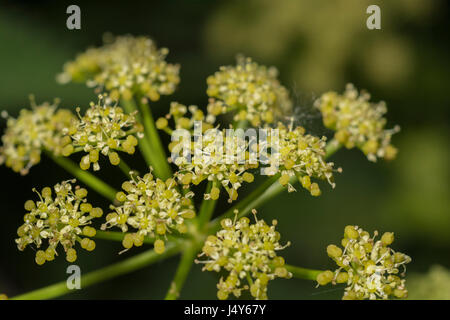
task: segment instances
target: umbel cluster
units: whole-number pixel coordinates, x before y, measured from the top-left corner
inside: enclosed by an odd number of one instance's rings
[[[222,67],[207,79],[207,104],[201,107],[172,102],[165,117],[154,120],[150,105],[162,95],[172,95],[180,81],[179,65],[166,62],[168,49],[158,47],[148,37],[120,36],[106,36],[103,46],[86,50],[64,65],[57,79],[60,83],[81,82],[94,89],[99,98],[82,108],[63,109],[58,107],[58,101],[38,103],[31,99],[31,108],[22,109],[17,117],[7,116],[7,124],[0,149],[0,163],[23,175],[39,163],[43,154],[59,164],[86,187],[77,186],[75,179],[60,182],[51,187],[36,186],[33,199],[25,201],[23,223],[18,229],[16,243],[19,251],[31,246],[36,249],[35,262],[40,266],[62,255],[69,262],[74,262],[80,249],[95,251],[97,237],[122,241],[123,251],[149,244],[156,255],[165,258],[169,248],[183,253],[178,271],[167,297],[177,298],[192,263],[201,264],[203,270],[218,273],[217,298],[222,299],[250,295],[256,299],[268,299],[268,282],[277,278],[300,278],[317,281],[317,286],[344,284],[343,299],[369,299],[406,298],[407,292],[403,277],[409,257],[392,249],[394,233],[370,234],[357,226],[346,226],[340,246],[328,245],[326,252],[336,265],[335,270],[311,270],[289,265],[279,253],[289,245],[296,246],[295,238],[289,242],[282,241],[279,221],[266,222],[254,209],[268,198],[285,190],[292,192],[299,186],[313,197],[321,196],[319,184],[323,181],[335,188],[334,175],[342,170],[327,160],[341,148],[359,148],[370,161],[394,159],[398,150],[391,144],[391,137],[399,128],[387,129],[384,115],[388,111],[384,102],[374,103],[367,92],[360,92],[350,83],[342,94],[333,91],[322,94],[313,105],[322,113],[324,126],[334,132],[331,138],[315,136],[293,122],[293,103],[286,88],[279,82],[277,69],[260,65],[249,58],[239,56],[235,65]],[[250,162],[248,150],[238,150],[225,154],[214,151],[215,137],[209,136],[198,146],[203,157],[190,161],[182,156],[171,162],[165,155],[180,148],[180,140],[163,146],[158,132],[170,134],[178,128],[193,132],[195,121],[201,121],[203,130],[235,128],[276,128],[280,131],[279,154],[268,154],[269,158],[278,156],[279,166],[245,198],[238,195],[241,189],[258,181],[259,165]],[[103,182],[98,174],[109,163],[123,171],[124,179],[120,190]],[[124,162],[123,155],[132,155],[137,161],[137,149],[143,157],[149,170],[141,174]],[[110,208],[100,207],[88,201],[88,188],[110,200]],[[222,215],[216,204],[223,196],[232,207]],[[243,137],[236,136],[228,139],[243,139],[243,147],[250,147]],[[251,148],[263,148],[257,144]]]

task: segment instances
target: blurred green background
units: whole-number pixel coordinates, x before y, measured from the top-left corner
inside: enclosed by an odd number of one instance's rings
[[[388,125],[399,124],[403,129],[392,141],[400,150],[398,158],[390,163],[371,163],[357,150],[339,152],[332,160],[345,171],[336,177],[336,190],[324,185],[322,197],[314,198],[302,191],[282,195],[259,209],[260,215],[269,220],[277,217],[283,240],[294,243],[284,252],[288,263],[311,268],[333,268],[325,250],[327,244],[339,242],[346,224],[356,224],[370,231],[394,231],[396,236],[393,248],[412,256],[407,277],[411,298],[450,298],[450,224],[449,109],[450,105],[449,18],[449,1],[425,0],[368,1],[330,0],[177,1],[176,0],[136,2],[3,1],[0,5],[0,108],[16,116],[20,108],[29,107],[28,94],[35,94],[38,102],[60,97],[63,107],[87,106],[89,101],[95,98],[91,90],[82,85],[59,86],[54,79],[64,63],[89,46],[100,44],[103,33],[148,35],[170,50],[168,61],[181,63],[181,82],[175,94],[160,100],[155,108],[158,116],[166,114],[170,100],[204,107],[207,103],[205,79],[222,65],[233,64],[236,53],[248,54],[261,64],[277,66],[281,81],[291,91],[296,107],[297,120],[316,134],[326,134],[316,113],[309,112],[313,99],[326,90],[342,91],[348,81],[371,92],[374,101],[385,100],[388,105]],[[68,174],[47,159],[23,178],[4,167],[0,167],[0,218],[0,291],[12,296],[66,279],[64,258],[40,267],[34,263],[32,249],[21,253],[15,247],[14,239],[23,215],[23,202],[33,197],[32,187],[42,188],[68,178]],[[177,257],[137,272],[76,292],[65,297],[76,299],[163,299],[176,267]],[[269,297],[275,299],[333,299],[342,297],[342,288],[314,288],[315,283],[298,280],[276,280],[269,286]],[[94,270],[146,249],[132,250],[119,257],[120,244],[98,240],[94,253],[80,252],[78,263],[83,273]],[[195,265],[180,298],[189,299],[215,299],[217,277],[211,273],[203,273]],[[82,29],[74,32],[66,29],[66,7],[71,4],[79,4],[82,14]],[[381,8],[382,30],[366,29],[366,9],[369,4],[378,4]],[[118,186],[121,180],[120,170],[101,171],[104,178]],[[105,208],[109,205],[91,191],[90,197]],[[219,211],[225,210],[228,204],[222,203]],[[0,126],[3,132],[6,123],[2,119]]]

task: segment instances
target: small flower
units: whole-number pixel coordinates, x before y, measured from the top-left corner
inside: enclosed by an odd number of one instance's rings
[[[128,100],[135,94],[147,96],[150,100],[155,101],[159,99],[161,95],[171,95],[179,82],[179,66],[167,63],[165,59],[168,53],[168,48],[158,49],[153,41],[147,37],[120,36],[115,38],[110,36],[106,36],[102,47],[89,49],[85,52],[78,55],[74,61],[69,62],[64,65],[64,72],[57,77],[61,83],[73,82],[86,82],[89,87],[95,87],[100,91],[107,90],[114,99],[124,98]]]
[[[392,135],[400,130],[399,126],[396,126],[392,129],[384,129],[387,120],[383,117],[387,110],[385,102],[373,103],[369,102],[370,96],[366,91],[359,94],[352,84],[348,84],[343,95],[340,95],[335,92],[329,92],[324,94],[315,102],[315,106],[321,111],[323,118],[323,122],[326,127],[335,131],[335,139],[348,148],[358,147],[364,152],[370,161],[376,161],[377,157],[390,160],[396,157],[397,149],[390,144]]]
[[[289,183],[290,177],[296,176],[304,188],[309,191],[314,196],[318,196],[322,193],[317,183],[311,181],[311,178],[316,178],[326,180],[334,187],[333,176],[333,162],[325,162],[325,153],[326,137],[319,138],[309,134],[305,134],[305,129],[299,126],[294,129],[287,127],[283,124],[279,123],[277,128],[279,131],[279,140],[276,144],[278,148],[277,152],[272,155],[269,164],[273,161],[279,162],[280,166],[276,171],[280,171],[281,175],[279,181],[281,185],[288,186],[289,191],[295,190]],[[268,173],[275,168],[267,167]],[[342,171],[339,167],[338,172]]]
[[[215,121],[215,117],[209,114],[205,115],[203,111],[194,105],[187,106],[176,102],[172,102],[170,106],[170,110],[168,114],[164,117],[159,118],[156,122],[157,129],[164,130],[171,135],[173,129],[169,127],[168,120],[173,119],[175,125],[174,129],[184,129],[193,132],[194,126],[196,122],[201,123],[202,127],[202,132],[212,129]]]
[[[123,191],[117,192],[116,199],[122,204],[118,206],[110,206],[114,212],[108,214],[106,218],[106,222],[102,227],[103,230],[115,226],[119,227],[123,232],[128,232],[130,228],[136,229],[136,233],[127,233],[124,238],[122,243],[125,248],[129,249],[134,246],[142,246],[145,237],[148,236],[156,238],[154,245],[156,253],[163,253],[165,249],[164,241],[168,233],[175,231],[182,233],[187,232],[186,220],[191,219],[195,217],[194,207],[191,199],[194,195],[191,191],[185,194],[181,194],[175,179],[170,178],[165,181],[158,179],[155,180],[151,173],[148,173],[142,177],[134,177],[129,181],[123,182],[122,187]]]
[[[116,151],[122,151],[133,155],[138,141],[135,135],[142,137],[142,126],[136,122],[134,114],[125,114],[122,109],[104,95],[100,95],[98,104],[91,102],[90,107],[86,112],[84,116],[79,115],[79,121],[73,121],[71,125],[64,129],[65,137],[63,143],[63,155],[68,156],[73,153],[79,151],[85,151],[87,154],[81,158],[80,165],[81,169],[85,170],[89,169],[91,162],[95,171],[100,169],[98,160],[100,153],[108,157],[111,164],[116,165],[120,164],[120,158]],[[77,111],[79,114],[79,107]]]
[[[384,233],[379,241],[375,241],[375,238],[378,234],[375,230],[374,237],[370,237],[369,233],[356,226],[347,226],[344,233],[344,237],[341,242],[344,249],[334,245],[328,245],[327,250],[328,256],[334,260],[340,268],[333,272],[328,270],[321,273],[317,276],[318,285],[325,285],[331,282],[332,284],[343,283],[347,284],[343,298],[348,300],[361,299],[387,299],[392,296],[398,298],[406,298],[408,293],[405,284],[405,280],[400,277],[404,275],[406,268],[406,264],[412,261],[410,257],[400,252],[396,252],[389,247],[394,241],[394,234],[389,232]],[[404,268],[401,274],[399,268]]]
[[[276,118],[284,115],[290,112],[292,108],[292,102],[289,98],[287,89],[280,84],[277,78],[278,73],[276,69],[258,65],[249,58],[238,57],[236,66],[222,66],[218,72],[207,78],[208,87],[207,92],[208,96],[213,98],[208,106],[208,113],[215,116],[232,111],[235,112],[235,121],[248,120],[254,126],[258,126],[262,123],[273,123]]]
[[[63,138],[63,128],[69,125],[75,117],[69,110],[57,109],[57,100],[52,104],[46,102],[37,106],[32,98],[31,103],[31,110],[27,109],[22,109],[19,114],[18,118],[7,117],[7,127],[2,139],[3,144],[0,148],[0,164],[5,163],[6,167],[11,167],[15,172],[19,172],[23,175],[27,174],[32,166],[40,162],[42,149],[45,149],[57,155],[61,154],[62,150],[61,145]]]
[[[34,243],[37,248],[41,248],[45,241],[48,245],[46,249],[37,250],[35,260],[38,265],[42,265],[47,261],[53,261],[57,252],[58,243],[62,245],[66,254],[67,261],[73,262],[78,258],[74,247],[78,241],[82,248],[91,251],[95,249],[95,242],[90,238],[96,235],[96,230],[90,226],[92,219],[101,217],[103,213],[101,208],[94,208],[86,199],[87,193],[87,189],[71,186],[76,180],[68,180],[55,185],[52,192],[51,188],[47,187],[43,188],[40,193],[34,189],[39,197],[38,201],[29,200],[25,202],[25,208],[28,212],[24,217],[25,223],[17,229],[17,233],[19,237],[16,241],[19,250],[23,250],[29,245]]]
[[[222,229],[215,235],[210,235],[205,242],[200,257],[204,256],[206,260],[196,260],[196,263],[205,264],[202,270],[219,272],[223,269],[229,272],[226,278],[221,277],[217,286],[218,290],[217,297],[222,300],[227,299],[231,293],[238,298],[243,290],[250,290],[250,294],[257,299],[267,299],[267,282],[278,277],[288,278],[292,276],[284,266],[284,259],[276,254],[290,244],[283,246],[279,243],[280,235],[275,229],[278,221],[273,220],[272,225],[268,225],[262,220],[258,220],[255,215],[255,223],[251,225],[249,219],[244,217],[237,220],[225,219],[221,221]]]
[[[0,294],[0,300],[8,300],[8,296],[5,294]]]
[[[178,156],[173,160],[179,169],[177,176],[181,183],[187,186],[192,183],[196,185],[205,180],[216,182],[225,188],[229,196],[229,202],[236,200],[238,196],[238,190],[244,182],[249,183],[254,182],[254,175],[248,171],[258,167],[258,161],[251,161],[249,150],[249,142],[243,137],[236,133],[228,134],[226,130],[212,129],[205,132],[200,139],[192,143],[181,138],[170,146],[171,153]],[[219,196],[219,189],[215,186],[211,193],[205,194],[205,199],[217,199]],[[257,150],[257,145],[256,143],[251,147]]]

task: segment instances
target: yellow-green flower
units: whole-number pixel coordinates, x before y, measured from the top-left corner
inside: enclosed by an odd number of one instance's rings
[[[81,169],[85,170],[89,169],[92,162],[94,170],[100,170],[99,159],[100,153],[108,157],[111,164],[117,165],[121,162],[117,151],[121,151],[130,154],[134,154],[135,148],[138,143],[136,136],[141,137],[143,129],[141,125],[137,122],[134,114],[128,114],[124,113],[123,109],[106,96],[100,95],[98,104],[91,102],[90,107],[83,116],[79,115],[79,119],[75,121],[68,127],[64,129],[65,136],[63,142],[63,155],[68,156],[77,151],[85,151],[87,154],[81,158],[80,165]],[[77,112],[80,112],[78,107]]]
[[[249,183],[254,182],[254,175],[249,171],[258,167],[257,159],[251,161],[249,150],[250,146],[248,141],[243,137],[233,131],[233,134],[227,134],[226,130],[213,129],[206,132],[202,135],[201,140],[194,142],[186,141],[181,136],[179,141],[172,142],[170,149],[173,154],[178,155],[173,159],[174,163],[179,169],[177,176],[181,183],[185,185],[193,184],[197,185],[205,180],[215,182],[219,185],[223,186],[229,196],[229,202],[236,200],[238,196],[238,190],[244,182]],[[218,199],[220,191],[218,187],[213,187],[212,192],[205,195],[205,199]],[[256,144],[252,146],[257,151]]]
[[[57,101],[52,104],[46,102],[40,105],[36,105],[32,99],[31,104],[31,109],[22,109],[17,118],[9,117],[7,120],[7,127],[2,139],[3,144],[0,148],[0,164],[3,163],[7,166],[12,168],[15,172],[19,172],[24,175],[28,173],[30,168],[40,162],[42,149],[45,149],[57,155],[61,154],[62,150],[61,146],[63,139],[63,128],[69,125],[76,118],[69,110],[57,109]]]
[[[177,102],[171,102],[170,106],[170,110],[168,114],[164,117],[159,118],[156,122],[157,129],[163,130],[170,134],[172,133],[174,129],[182,129],[189,130],[192,134],[193,132],[196,121],[202,125],[202,132],[212,129],[215,121],[215,117],[209,114],[205,115],[203,111],[194,105],[187,106]],[[174,128],[170,128],[168,120],[173,119],[175,125]]]
[[[376,161],[377,157],[390,160],[396,157],[397,149],[390,144],[392,135],[400,130],[399,126],[396,126],[392,129],[385,129],[386,120],[383,116],[388,111],[385,102],[374,103],[370,102],[370,94],[363,92],[359,93],[352,84],[348,84],[344,93],[341,95],[335,92],[328,92],[324,94],[315,102],[315,106],[321,111],[323,118],[323,122],[326,127],[335,131],[335,139],[348,148],[358,147],[363,151],[370,161]]]
[[[63,73],[58,76],[58,80],[63,83],[72,82],[86,82],[89,87],[94,87],[101,91],[107,90],[114,99],[124,98],[128,100],[135,94],[147,96],[153,101],[159,100],[160,95],[171,95],[179,82],[179,66],[167,63],[165,59],[168,53],[168,48],[158,49],[152,39],[143,36],[135,37],[128,35],[116,37],[105,36],[104,45],[98,48],[92,48],[78,55],[75,60],[65,64]]]
[[[287,89],[280,84],[277,78],[278,72],[275,68],[269,68],[259,65],[251,60],[250,58],[238,57],[236,66],[222,66],[219,71],[207,78],[208,87],[207,92],[208,96],[213,98],[208,106],[208,113],[215,116],[232,111],[235,112],[235,121],[248,120],[254,126],[258,126],[263,123],[273,123],[275,119],[286,115],[291,112],[292,104]]]
[[[394,241],[394,234],[388,231],[382,235],[380,240],[375,241],[375,237],[379,234],[375,231],[373,238],[364,230],[356,226],[346,226],[343,238],[341,242],[343,248],[333,245],[328,245],[327,250],[328,256],[334,260],[339,267],[335,272],[328,270],[321,273],[317,276],[318,285],[345,283],[347,286],[343,298],[347,300],[364,299],[388,299],[389,297],[406,298],[408,293],[405,284],[405,280],[401,278],[406,270],[406,264],[412,261],[410,257],[400,252],[396,252],[389,247]]]
[[[267,282],[278,277],[288,278],[292,276],[284,266],[284,259],[277,255],[277,251],[284,249],[288,244],[283,246],[279,243],[280,235],[275,229],[278,221],[274,220],[270,226],[262,220],[258,220],[255,215],[255,223],[251,224],[249,219],[244,217],[237,220],[225,219],[221,221],[222,229],[215,235],[209,235],[199,256],[205,258],[195,262],[204,264],[203,270],[219,272],[223,269],[229,273],[225,278],[221,277],[217,286],[218,290],[217,297],[222,300],[227,298],[231,293],[238,298],[243,290],[249,290],[251,295],[256,299],[267,299]]]
[[[91,220],[102,216],[103,212],[101,208],[95,208],[86,200],[87,190],[76,186],[71,186],[76,180],[68,180],[55,185],[53,189],[47,187],[43,188],[41,192],[34,190],[39,197],[38,201],[29,200],[25,202],[25,208],[28,212],[24,217],[24,224],[18,228],[17,233],[19,237],[16,241],[19,250],[24,250],[28,245],[33,244],[39,249],[36,254],[35,260],[37,264],[41,265],[48,261],[52,261],[58,255],[57,250],[58,244],[61,244],[66,254],[67,261],[72,262],[78,258],[74,247],[78,241],[83,249],[90,251],[95,250],[95,242],[89,238],[96,235],[96,230],[90,226]],[[46,243],[46,248],[40,249]]]
[[[290,192],[295,190],[289,183],[290,177],[296,176],[303,187],[307,190],[314,196],[318,196],[322,193],[317,182],[312,182],[310,178],[316,178],[328,181],[334,188],[333,175],[333,162],[325,162],[325,153],[326,137],[319,138],[309,134],[305,134],[305,129],[299,126],[294,129],[283,124],[279,123],[277,128],[279,140],[270,143],[276,145],[278,150],[272,154],[269,164],[273,161],[279,164],[279,168],[271,168],[270,166],[265,170],[275,170],[271,173],[281,172],[279,181],[283,186],[287,185]]]
[[[191,191],[185,194],[179,192],[177,183],[175,179],[170,178],[165,181],[159,179],[155,179],[151,173],[148,173],[142,177],[134,177],[129,181],[123,182],[122,187],[123,191],[117,193],[116,198],[121,204],[117,206],[110,206],[114,212],[108,214],[106,218],[106,222],[102,227],[102,229],[110,228],[115,226],[120,228],[124,232],[128,232],[130,228],[137,231],[134,233],[127,233],[124,238],[122,243],[125,248],[129,249],[134,246],[142,246],[145,236],[157,238],[154,244],[156,253],[163,253],[165,249],[164,242],[168,234],[174,231],[181,233],[187,232],[186,220],[194,218],[195,214],[193,203],[191,199],[194,195]]]

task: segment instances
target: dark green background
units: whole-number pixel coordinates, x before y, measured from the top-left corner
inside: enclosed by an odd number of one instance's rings
[[[313,100],[325,90],[342,91],[347,81],[370,91],[374,101],[384,100],[388,103],[388,125],[399,124],[403,129],[392,141],[400,150],[398,159],[390,163],[371,163],[357,150],[339,152],[333,160],[345,170],[336,177],[337,186],[335,190],[324,184],[322,197],[313,198],[302,191],[277,197],[258,211],[267,220],[278,219],[282,238],[293,243],[284,253],[288,263],[311,268],[333,268],[325,252],[326,245],[339,242],[345,224],[357,224],[370,231],[395,231],[394,248],[413,257],[408,271],[424,273],[435,263],[450,268],[449,125],[450,89],[449,85],[448,36],[449,24],[448,1],[371,1],[355,7],[352,1],[301,1],[289,10],[289,1],[168,1],[124,2],[3,1],[0,7],[0,106],[15,116],[20,108],[29,107],[28,94],[34,93],[38,102],[60,97],[63,107],[87,106],[89,101],[95,98],[91,90],[82,85],[58,85],[54,79],[64,63],[89,46],[101,44],[102,33],[147,35],[171,50],[167,60],[181,64],[181,83],[174,95],[161,99],[155,107],[158,116],[166,114],[170,100],[205,107],[207,100],[205,79],[222,65],[232,64],[236,53],[251,54],[259,63],[278,66],[282,83],[291,90],[298,112],[297,121],[318,134],[326,134],[317,115],[309,110]],[[68,174],[45,158],[24,178],[4,167],[0,167],[0,291],[12,296],[65,279],[66,262],[62,258],[40,267],[33,262],[34,253],[30,248],[22,253],[16,249],[14,241],[16,229],[22,222],[24,200],[33,198],[32,187],[42,188],[68,178]],[[137,299],[163,298],[175,270],[177,257],[137,272],[70,294],[66,298]],[[314,288],[315,283],[297,280],[277,280],[270,284],[268,297],[278,299],[324,299],[341,297],[342,289]],[[80,252],[78,263],[84,273],[120,260],[144,249],[131,250],[119,258],[120,244],[98,240],[94,253]],[[199,265],[194,267],[180,298],[215,299],[217,276],[211,273],[201,273]],[[383,30],[369,31],[365,26],[365,7],[373,2],[381,5]],[[77,31],[66,30],[66,6],[79,3],[82,14],[82,29]],[[104,178],[118,186],[122,178],[119,170],[101,171]],[[92,192],[88,196],[105,209],[108,204]],[[138,158],[136,166],[143,170],[142,160]],[[227,203],[220,203],[219,212],[226,209]],[[0,125],[3,131],[6,122],[2,120]]]

